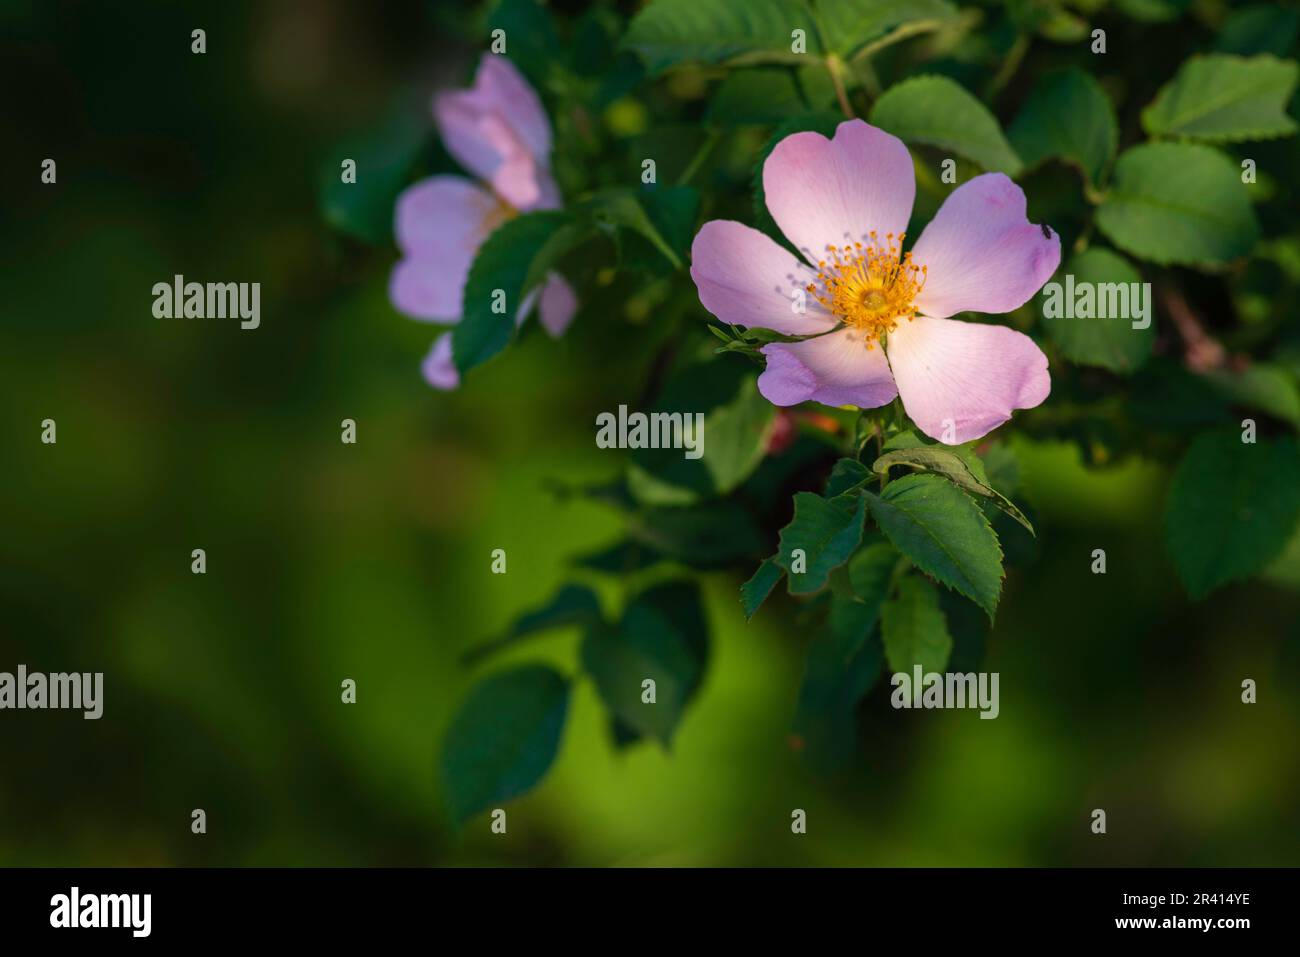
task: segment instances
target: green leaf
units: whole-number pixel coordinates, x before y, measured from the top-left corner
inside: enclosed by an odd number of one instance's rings
[[[616,750],[623,750],[644,739],[643,735],[616,715],[611,715],[609,719],[609,728],[612,742]]]
[[[1113,105],[1096,80],[1089,73],[1073,68],[1044,77],[1034,83],[1019,114],[1007,132],[1011,143],[1026,167],[1033,167],[1052,157],[1067,160],[1080,168],[1091,184],[1098,185],[1108,165],[1115,156],[1118,140],[1118,125]]]
[[[1284,56],[1289,53],[1295,43],[1300,24],[1300,12],[1297,8],[1268,4],[1241,9],[1231,14],[1224,23],[1214,44],[1215,51],[1246,56],[1263,53]]]
[[[632,574],[653,566],[663,560],[663,556],[654,550],[630,540],[624,540],[604,549],[578,556],[571,560],[572,566],[593,571],[623,576]]]
[[[856,737],[854,718],[857,705],[878,678],[883,660],[880,642],[870,637],[879,611],[859,602],[831,596],[829,618],[825,630],[817,635],[810,645],[792,726],[810,762],[822,771],[832,771],[844,765],[852,755]]]
[[[714,92],[710,103],[709,116],[713,122],[725,126],[748,125],[774,125],[807,113],[809,107],[790,68],[755,68],[734,71],[726,77]]]
[[[649,546],[667,557],[698,568],[713,568],[758,556],[764,548],[763,537],[753,517],[737,502],[724,500],[696,506],[645,508],[629,515],[627,533],[634,541]]]
[[[1119,9],[1133,19],[1146,23],[1165,22],[1177,19],[1183,15],[1191,4],[1191,0],[1116,0]]]
[[[495,673],[475,687],[461,706],[448,728],[441,753],[441,781],[447,804],[457,825],[479,812],[523,794],[537,784],[552,764],[556,755],[568,707],[569,684],[562,675],[547,666],[533,665]]]
[[[1174,78],[1161,89],[1156,98],[1142,113],[1142,125],[1150,135],[1184,137],[1211,142],[1228,142],[1274,138],[1295,133],[1297,123],[1285,114],[1287,104],[1295,88],[1300,69],[1294,61],[1280,60],[1268,54],[1247,58],[1226,54],[1195,55],[1184,63]]]
[[[1243,579],[1259,571],[1282,552],[1300,518],[1300,452],[1294,439],[1261,440],[1253,444],[1242,443],[1239,432],[1203,434],[1194,441],[1174,474],[1165,508],[1166,541],[1179,576],[1191,597],[1199,599],[1228,582]]]
[[[854,594],[868,607],[878,609],[885,599],[892,576],[901,556],[891,544],[880,540],[865,545],[852,557],[847,568],[849,580]]]
[[[873,477],[871,471],[857,459],[843,458],[837,461],[833,467],[822,495],[829,500],[854,489],[865,483]]]
[[[583,643],[581,654],[584,669],[592,676],[603,702],[618,719],[639,733],[668,744],[686,706],[700,686],[707,658],[708,644],[706,623],[697,586],[688,582],[670,582],[641,593],[629,604],[618,627],[597,627],[590,630]],[[643,681],[654,680],[654,703],[643,701]]]
[[[1034,31],[1045,38],[1054,42],[1064,44],[1071,44],[1083,41],[1089,36],[1089,27],[1086,20],[1056,5],[1051,5],[1044,10],[1042,16],[1035,22]]]
[[[996,536],[982,512],[964,492],[946,480],[934,475],[921,474],[907,476],[890,483],[880,496],[864,493],[873,517],[890,541],[921,570],[980,605],[992,619],[998,602],[1003,574],[1001,550]]]
[[[895,596],[884,604],[881,612],[882,638],[886,660],[891,671],[911,674],[915,665],[920,665],[924,674],[945,671],[954,644],[940,604],[938,591],[930,581],[917,575],[907,575],[900,581]]]
[[[1073,276],[1073,290],[1087,288],[1096,299],[1091,317],[1081,317],[1073,307],[1069,318],[1063,297],[1056,302],[1057,308],[1048,308],[1052,298],[1043,298],[1043,322],[1049,336],[1067,359],[1078,364],[1097,366],[1125,374],[1133,372],[1150,358],[1155,335],[1155,324],[1149,321],[1145,329],[1134,328],[1135,313],[1130,298],[1134,285],[1142,282],[1141,276],[1125,258],[1107,249],[1094,246],[1073,256],[1062,271],[1061,296],[1066,296],[1064,276]],[[1122,296],[1128,308],[1120,308],[1113,294]],[[1096,316],[1105,302],[1107,317]]]
[[[652,74],[687,61],[714,63],[731,61],[800,63],[806,55],[819,55],[818,34],[810,8],[797,0],[746,0],[742,3],[725,0],[657,0],[641,8],[629,25],[623,43],[641,57]],[[806,54],[793,53],[792,31],[802,28],[806,41]]]
[[[1130,148],[1118,158],[1111,187],[1095,218],[1098,226],[1113,243],[1133,255],[1162,264],[1219,265],[1249,252],[1259,237],[1259,228],[1238,168],[1232,161],[1211,148],[1192,144],[1152,143]]]
[[[763,561],[750,579],[741,586],[741,599],[747,621],[751,619],[770,594],[785,572],[775,558],[768,558]]]
[[[981,440],[976,440],[960,445],[948,445],[937,442],[912,430],[908,429],[895,434],[885,441],[882,452],[923,448],[947,451],[958,456],[976,479],[985,484],[991,484],[986,473],[984,460],[973,449],[978,444],[983,444]]]
[[[813,493],[801,492],[794,495],[794,516],[791,522],[781,530],[777,561],[789,574],[789,590],[791,594],[808,594],[822,588],[831,572],[849,559],[861,541],[864,517],[864,503],[859,496],[853,503],[831,502]],[[796,564],[794,550],[802,550],[804,571],[797,573],[791,570]]]
[[[676,269],[682,266],[681,250],[693,225],[697,194],[692,187],[663,187],[638,189],[612,189],[601,192],[586,204],[585,208],[600,222],[630,230],[648,242]]]
[[[482,46],[487,46],[494,30],[502,30],[508,39],[510,60],[538,87],[555,63],[559,42],[551,12],[537,0],[496,0],[487,14],[481,41]]]
[[[590,589],[580,585],[566,584],[544,605],[521,615],[502,636],[469,650],[462,655],[462,663],[469,664],[476,662],[502,649],[512,646],[524,638],[543,631],[575,625],[586,625],[600,619],[601,612],[598,598]]]
[[[561,253],[550,241],[572,221],[567,213],[556,211],[544,211],[524,214],[508,221],[493,232],[479,249],[467,279],[463,296],[462,321],[453,328],[453,361],[462,374],[490,359],[506,347],[515,333],[515,318],[528,292],[542,278],[533,267],[545,248],[553,255]],[[492,311],[499,300],[498,291],[504,294],[504,312]]]
[[[689,420],[698,456],[691,459],[684,448],[639,448],[631,453],[635,469],[629,481],[634,495],[648,504],[690,504],[704,498],[728,494],[748,478],[762,461],[775,420],[775,408],[758,392],[755,372],[749,364],[736,358],[691,364],[669,380],[648,421],[664,446],[662,428],[653,428],[655,422],[672,422],[675,415],[684,427]],[[702,415],[703,430],[695,431],[696,415]]]
[[[1033,534],[1034,528],[1018,507],[989,484],[983,476],[975,473],[964,457],[949,449],[925,446],[908,449],[899,449],[885,453],[874,462],[872,471],[885,476],[891,467],[905,466],[915,470],[940,475],[966,491],[989,499],[1000,509]]]
[[[431,136],[426,109],[417,111],[404,105],[394,109],[373,133],[353,139],[336,147],[320,167],[318,183],[320,208],[325,221],[335,228],[373,245],[391,245],[393,241],[393,216],[397,198],[407,184],[416,161]],[[342,182],[342,163],[347,158],[356,162],[356,182]]]
[[[817,7],[830,47],[843,58],[850,59],[867,44],[885,35],[888,31],[907,24],[910,32],[921,32],[923,28],[935,28],[958,17],[959,11],[956,6],[943,0],[818,0]]]
[[[910,143],[922,143],[953,152],[972,160],[986,169],[1014,175],[1022,168],[1020,159],[1007,141],[996,119],[984,104],[953,80],[943,76],[927,75],[907,79],[891,87],[875,102],[870,114],[870,122]]]
[[[1258,409],[1300,428],[1300,392],[1294,377],[1281,368],[1264,363],[1254,363],[1243,370],[1218,370],[1205,373],[1205,377],[1233,404]]]

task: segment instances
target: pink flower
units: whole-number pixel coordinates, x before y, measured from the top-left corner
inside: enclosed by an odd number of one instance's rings
[[[453,323],[460,320],[464,287],[479,245],[500,225],[519,213],[560,208],[561,200],[549,167],[551,128],[538,96],[514,66],[502,56],[486,54],[481,58],[472,88],[436,94],[432,110],[445,147],[458,162],[486,185],[453,175],[434,176],[409,186],[397,199],[395,218],[396,240],[404,258],[397,263],[390,278],[389,295],[395,308],[417,319]],[[515,321],[520,325],[538,303],[542,325],[553,336],[561,336],[576,312],[576,296],[559,273],[550,273],[544,283],[522,300]],[[454,389],[460,380],[452,359],[451,333],[438,337],[421,367],[426,380],[437,389]]]
[[[1030,338],[1009,328],[948,319],[958,312],[1005,313],[1027,302],[1055,272],[1060,260],[1060,238],[1048,228],[1027,222],[1024,192],[1002,173],[983,174],[955,189],[908,253],[900,252],[915,195],[914,169],[908,150],[899,139],[858,119],[839,124],[833,140],[811,131],[783,138],[764,163],[763,180],[768,209],[785,235],[807,260],[806,264],[760,232],[735,221],[706,222],[693,242],[691,272],[704,307],[724,322],[798,336],[837,331],[795,343],[771,343],[762,349],[768,364],[757,383],[762,394],[776,406],[789,406],[810,400],[833,406],[878,407],[900,396],[907,414],[925,434],[951,445],[981,437],[1010,418],[1014,410],[1038,406],[1051,391],[1046,357]]]

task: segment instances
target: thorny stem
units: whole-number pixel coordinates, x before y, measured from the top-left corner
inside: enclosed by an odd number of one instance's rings
[[[1222,368],[1227,364],[1227,353],[1221,343],[1207,332],[1179,289],[1171,284],[1161,284],[1159,288],[1161,299],[1184,345],[1186,365],[1194,371],[1204,372]]]

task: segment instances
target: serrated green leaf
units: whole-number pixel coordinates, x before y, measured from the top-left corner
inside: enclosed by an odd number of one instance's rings
[[[781,530],[777,561],[789,574],[789,590],[791,594],[808,594],[822,588],[831,572],[848,560],[861,541],[864,517],[864,503],[859,496],[854,503],[831,502],[813,493],[801,492],[794,496],[794,516],[790,524]],[[795,550],[802,550],[804,572],[791,571],[796,564]]]
[[[569,584],[564,586],[545,604],[521,615],[500,637],[471,649],[462,655],[461,662],[468,664],[478,661],[531,635],[544,631],[574,625],[586,625],[599,620],[601,613],[599,601],[595,593],[585,586]]]
[[[586,203],[583,208],[601,222],[632,231],[654,247],[675,270],[682,266],[681,250],[686,244],[693,225],[698,196],[693,188],[683,186],[639,189],[614,189],[602,191]]]
[[[1237,431],[1204,434],[1194,441],[1174,474],[1165,510],[1166,541],[1182,583],[1193,598],[1200,599],[1224,584],[1247,577],[1260,570],[1281,553],[1300,519],[1300,452],[1294,439],[1262,440],[1253,444],[1243,443]]]
[[[823,772],[834,770],[844,765],[852,755],[856,737],[854,718],[857,704],[866,695],[880,674],[883,657],[880,641],[872,637],[878,609],[832,595],[828,620],[825,627],[810,644],[792,726],[810,763]]]
[[[1300,9],[1273,4],[1246,7],[1231,14],[1223,23],[1213,48],[1218,52],[1248,56],[1263,53],[1285,56],[1294,46],[1300,26]]]
[[[823,492],[823,497],[830,500],[863,484],[873,477],[871,471],[864,465],[856,459],[842,458],[837,461],[833,467]]]
[[[684,62],[803,62],[804,55],[819,55],[818,35],[811,10],[799,0],[745,0],[744,4],[724,0],[658,0],[642,8],[630,22],[623,44],[638,53],[652,74]],[[792,33],[796,28],[804,31],[806,54],[794,53]]]
[[[885,599],[894,570],[898,567],[901,556],[892,544],[882,541],[875,541],[861,547],[853,556],[846,567],[853,594],[868,607],[878,609]]]
[[[908,575],[900,581],[895,596],[884,603],[881,614],[882,640],[886,659],[891,672],[911,674],[915,665],[921,665],[923,675],[933,672],[942,673],[947,666],[953,643],[940,603],[938,591],[930,581],[917,575]]]
[[[863,493],[875,521],[891,542],[921,570],[979,604],[992,619],[998,603],[1003,575],[1001,550],[997,538],[980,509],[964,492],[946,480],[934,475],[920,474],[907,476],[890,483],[881,495]]]
[[[1264,55],[1247,58],[1226,54],[1195,55],[1183,64],[1174,78],[1161,89],[1156,98],[1142,113],[1142,124],[1150,135],[1184,137],[1211,142],[1228,142],[1274,138],[1295,133],[1297,123],[1286,115],[1287,104],[1295,88],[1300,69],[1295,62]]]
[[[1259,228],[1237,165],[1210,147],[1184,143],[1148,143],[1127,150],[1118,159],[1110,188],[1096,215],[1097,225],[1114,244],[1135,256],[1162,264],[1220,265],[1249,252],[1259,237]]]
[[[785,573],[783,569],[773,557],[763,561],[750,579],[741,586],[741,599],[746,619],[750,620],[767,598]]]
[[[1008,131],[1009,140],[1026,167],[1033,167],[1050,158],[1065,159],[1077,165],[1093,185],[1099,184],[1107,166],[1115,156],[1118,140],[1118,125],[1113,105],[1095,78],[1080,69],[1070,69],[1043,77],[1033,85],[1023,107]]]
[[[960,445],[948,445],[939,443],[908,428],[892,436],[884,442],[882,453],[898,450],[922,448],[946,450],[956,455],[962,460],[973,475],[981,482],[992,485],[986,473],[984,460],[975,451],[975,445],[982,444],[982,440],[976,440]]]
[[[639,595],[628,605],[618,627],[595,627],[588,632],[581,649],[583,667],[592,677],[604,703],[618,719],[641,734],[668,744],[685,708],[700,686],[707,660],[708,644],[707,628],[697,586],[681,581],[658,585]],[[654,703],[645,702],[643,681],[654,680]]]
[[[995,505],[1034,535],[1034,528],[1018,507],[989,484],[982,474],[977,475],[966,459],[953,450],[934,447],[917,447],[909,449],[899,449],[885,453],[873,463],[873,471],[882,475],[888,474],[889,469],[896,466],[904,466],[920,471],[941,475],[968,492],[990,499]]]
[[[1062,297],[1066,294],[1066,276],[1073,276],[1073,290],[1087,289],[1094,300],[1093,317],[1081,316],[1073,306],[1067,311],[1063,298],[1056,304],[1061,308],[1049,308],[1050,296],[1042,299],[1044,325],[1050,337],[1067,359],[1078,364],[1097,366],[1125,374],[1133,372],[1150,358],[1155,335],[1155,323],[1150,321],[1144,329],[1134,327],[1135,314],[1130,299],[1131,292],[1143,279],[1127,260],[1112,251],[1099,247],[1093,247],[1071,257],[1062,271],[1061,283]],[[1111,300],[1120,294],[1129,307],[1110,309]],[[1095,315],[1106,302],[1107,317]]]
[[[985,169],[1015,175],[1022,167],[1021,161],[1005,137],[997,120],[983,103],[949,77],[927,75],[907,79],[891,87],[872,106],[869,122],[909,142],[926,144],[956,153],[977,163]]]
[[[504,349],[514,336],[518,311],[531,288],[542,278],[534,268],[534,262],[559,231],[572,222],[568,214],[558,211],[541,211],[521,215],[506,222],[492,233],[480,248],[471,267],[464,290],[461,322],[454,327],[452,337],[454,363],[462,374],[490,359]],[[497,290],[504,294],[504,312],[497,313],[493,308],[500,300]]]
[[[453,819],[458,825],[479,812],[523,794],[537,784],[555,760],[567,711],[569,685],[563,676],[549,667],[532,665],[495,673],[476,686],[459,708],[446,733],[440,763],[442,788]]]
[[[881,37],[894,28],[907,24],[917,29],[931,25],[936,28],[957,18],[960,13],[956,6],[944,0],[818,0],[817,10],[826,31],[827,41],[833,51],[845,59],[850,59],[868,43]]]

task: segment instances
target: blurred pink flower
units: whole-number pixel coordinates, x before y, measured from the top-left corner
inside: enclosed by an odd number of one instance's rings
[[[779,228],[808,261],[804,263],[761,232],[734,221],[706,222],[693,242],[691,272],[704,307],[724,322],[794,335],[827,334],[795,343],[773,343],[762,348],[768,364],[758,381],[760,392],[775,405],[788,406],[811,400],[833,406],[878,407],[900,396],[907,413],[925,434],[952,445],[983,436],[1020,409],[1038,406],[1051,391],[1046,357],[1030,338],[1010,328],[948,319],[958,312],[1005,313],[1027,302],[1055,272],[1060,260],[1060,238],[1048,228],[1027,222],[1024,192],[1002,173],[978,175],[952,192],[908,254],[900,251],[915,195],[914,168],[907,147],[897,138],[862,121],[841,122],[832,140],[814,132],[795,133],[777,144],[762,168],[766,203]]]
[[[394,233],[403,257],[394,267],[389,284],[389,298],[399,311],[420,320],[455,323],[461,318],[463,290],[479,245],[500,225],[521,212],[559,208],[562,202],[550,171],[551,127],[536,92],[506,58],[489,53],[482,56],[471,89],[442,92],[434,97],[433,114],[447,152],[483,183],[452,175],[438,175],[413,184],[397,198]],[[553,271],[542,285],[525,297],[515,316],[520,325],[537,305],[543,327],[553,336],[562,336],[577,308],[576,296],[563,277]],[[460,379],[452,360],[451,332],[446,332],[437,339],[421,367],[426,380],[437,389],[454,389]]]

